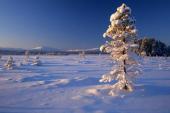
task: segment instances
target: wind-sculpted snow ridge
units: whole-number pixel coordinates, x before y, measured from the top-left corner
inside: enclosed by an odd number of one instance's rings
[[[135,91],[127,95],[122,94],[118,97],[114,97],[108,96],[109,88],[111,87],[110,84],[104,83],[99,83],[98,80],[101,74],[103,74],[109,71],[111,66],[114,65],[116,68],[116,63],[112,61],[108,55],[87,55],[84,60],[77,55],[72,55],[68,56],[40,56],[42,62],[41,66],[22,65],[10,70],[3,69],[3,65],[7,60],[9,56],[3,56],[0,62],[0,113],[24,113],[28,112],[33,113],[154,113],[169,113],[170,109],[169,107],[170,101],[170,75],[169,77],[170,69],[170,58],[160,57],[145,57],[140,59],[143,74],[136,78]],[[24,56],[12,56],[15,64],[24,60]],[[33,60],[35,56],[30,56],[30,59]]]

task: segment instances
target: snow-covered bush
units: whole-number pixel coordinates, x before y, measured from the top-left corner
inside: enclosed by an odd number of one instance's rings
[[[40,62],[39,56],[36,56],[32,63],[32,65],[34,65],[38,66],[42,65],[41,60]]]
[[[113,68],[108,74],[104,74],[100,80],[100,82],[110,82],[113,80],[118,80],[116,81],[118,82],[111,86],[111,91],[108,93],[113,96],[114,96],[123,91],[127,91],[129,92],[133,91],[132,78],[133,77],[139,73],[141,71],[135,66],[139,64],[137,63],[139,62],[135,61],[135,55],[132,51],[132,49],[137,48],[138,48],[138,45],[136,44],[135,43],[137,36],[137,30],[135,26],[135,21],[133,17],[131,15],[131,11],[130,7],[129,7],[124,4],[121,5],[121,6],[117,8],[117,11],[113,14],[111,15],[110,20],[110,24],[106,32],[103,34],[104,38],[106,37],[110,38],[106,43],[100,47],[100,50],[110,54],[112,59],[117,61],[118,65],[120,65],[116,68]]]
[[[5,68],[8,69],[14,69],[12,68],[16,65],[14,65],[14,61],[12,56],[9,56],[8,59],[4,65]]]

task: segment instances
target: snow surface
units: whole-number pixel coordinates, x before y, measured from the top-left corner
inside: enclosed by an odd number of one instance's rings
[[[100,83],[99,80],[102,75],[110,71],[113,64],[116,64],[111,61],[108,55],[87,55],[85,59],[81,58],[77,55],[71,55],[67,56],[40,56],[40,60],[42,61],[42,66],[23,65],[16,67],[12,70],[7,70],[3,69],[3,65],[9,56],[3,56],[0,62],[0,113],[169,113],[170,111],[170,58],[144,58],[140,59],[143,72],[143,74],[137,77],[135,81],[135,91],[131,93],[117,97],[112,97],[108,95],[108,91],[107,89],[109,84],[105,83]],[[16,65],[23,61],[24,56],[13,56],[15,61]],[[35,56],[31,56],[32,60]]]

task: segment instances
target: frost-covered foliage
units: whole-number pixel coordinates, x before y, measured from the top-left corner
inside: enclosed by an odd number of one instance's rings
[[[134,59],[135,57],[135,53],[132,52],[132,49],[137,48],[138,48],[138,45],[136,44],[135,43],[137,36],[137,30],[135,26],[135,21],[133,17],[131,15],[131,11],[130,7],[129,7],[124,4],[121,5],[121,6],[117,8],[117,11],[113,14],[111,15],[110,20],[110,24],[107,30],[103,35],[104,39],[106,37],[110,38],[106,43],[100,47],[100,50],[110,54],[112,59],[118,61],[116,62],[120,65],[116,68],[114,68],[108,73],[103,75],[101,79],[100,78],[100,82],[110,82],[113,80],[117,80],[117,84],[116,82],[111,88],[111,91],[108,93],[113,96],[118,95],[119,92],[120,94],[120,91],[129,91],[129,92],[133,91],[132,78],[132,77],[137,76],[140,70],[135,66],[139,63]]]
[[[9,56],[9,57],[5,64],[4,65],[5,68],[8,69],[13,69],[14,65],[14,61],[12,56]]]
[[[36,56],[34,60],[33,61],[32,65],[40,66],[42,64],[39,58],[39,56]]]

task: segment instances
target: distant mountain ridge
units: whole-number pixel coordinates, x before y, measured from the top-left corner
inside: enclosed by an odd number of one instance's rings
[[[61,51],[61,49],[54,48],[45,46],[40,46],[36,47],[29,50],[32,50],[35,51],[33,50],[38,51],[44,51],[48,52]]]
[[[31,54],[44,54],[59,55],[63,55],[74,54],[78,54],[82,52],[85,52],[87,54],[98,54],[100,53],[99,48],[83,49],[71,49],[67,50],[54,48],[50,47],[43,46],[39,46],[34,48],[29,49],[15,48],[6,48],[0,47],[0,54],[15,55],[21,55],[26,53],[24,52],[28,50],[30,53]]]

